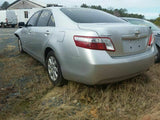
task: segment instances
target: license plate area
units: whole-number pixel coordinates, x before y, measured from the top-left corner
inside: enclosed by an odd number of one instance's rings
[[[144,39],[130,40],[123,40],[123,49],[125,53],[131,53],[140,51],[145,49],[146,47],[147,42],[146,44],[146,38],[142,38]]]

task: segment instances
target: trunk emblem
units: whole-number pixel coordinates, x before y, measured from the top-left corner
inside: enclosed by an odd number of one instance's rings
[[[136,30],[135,35],[138,39],[140,32],[140,30]]]

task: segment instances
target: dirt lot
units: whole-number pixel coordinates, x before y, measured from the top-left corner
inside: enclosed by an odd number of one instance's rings
[[[74,120],[91,120],[89,119],[99,120],[160,120],[160,64],[156,64],[152,66],[150,70],[143,74],[137,77],[122,82],[100,86],[88,86],[74,82],[70,82],[66,85],[62,87],[53,87],[49,80],[45,69],[42,65],[27,54],[19,54],[17,47],[17,40],[13,34],[16,29],[12,29],[0,29],[0,120],[55,120],[61,120],[65,119]]]

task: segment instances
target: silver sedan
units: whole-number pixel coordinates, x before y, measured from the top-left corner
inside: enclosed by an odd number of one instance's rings
[[[102,11],[92,9],[82,8],[45,8],[35,13],[29,20],[26,25],[16,31],[15,34],[18,39],[19,50],[21,53],[25,51],[45,65],[47,69],[49,77],[54,85],[60,85],[64,84],[65,80],[70,80],[87,84],[91,85],[98,84],[104,84],[108,83],[127,79],[135,76],[148,69],[154,62],[155,56],[157,52],[153,43],[154,41],[152,33],[148,27],[142,26],[133,25],[126,22],[114,16]]]

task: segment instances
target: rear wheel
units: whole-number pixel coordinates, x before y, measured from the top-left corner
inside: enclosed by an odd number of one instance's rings
[[[65,78],[63,78],[61,70],[60,65],[56,57],[55,56],[53,51],[50,51],[47,56],[46,62],[47,70],[49,77],[54,86],[61,86],[65,84],[66,82],[67,81],[63,79]]]
[[[159,63],[160,61],[160,47],[158,46],[156,46],[158,51],[157,57],[155,61],[157,63]]]
[[[19,51],[20,53],[24,53],[24,52],[21,41],[18,37],[18,45]]]

